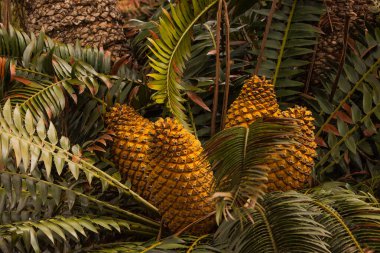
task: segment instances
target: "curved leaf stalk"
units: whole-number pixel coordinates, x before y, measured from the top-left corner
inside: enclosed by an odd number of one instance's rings
[[[136,221],[142,222],[151,225],[155,227],[159,227],[158,223],[133,213],[110,204],[106,202],[102,201],[90,196],[74,190],[70,189],[67,187],[60,185],[47,181],[26,175],[27,174],[21,174],[4,170],[0,172],[0,176],[2,174],[6,174],[20,177],[26,179],[31,180],[36,182],[40,182],[44,184],[58,188],[66,192],[69,191],[73,193],[78,196],[85,198],[92,202],[105,207],[111,210],[115,211],[128,217],[132,218]]]
[[[231,66],[231,57],[230,36],[230,22],[229,17],[228,6],[225,0],[223,0],[224,11],[226,36],[225,42],[226,52],[226,64],[225,83],[224,96],[222,108],[221,129],[224,129],[227,112],[228,101],[229,97],[230,78]]]
[[[283,56],[284,54],[285,48],[287,41],[288,36],[295,11],[298,0],[294,0],[293,2],[291,11],[288,18],[287,24],[282,42],[281,48],[279,54],[278,60],[276,66],[275,72],[272,81],[274,86],[275,86],[281,65]]]
[[[216,132],[216,123],[218,107],[219,91],[220,69],[220,42],[221,32],[222,12],[223,8],[222,7],[222,0],[219,0],[217,15],[216,34],[216,60],[215,79],[214,88],[212,113],[211,122],[211,136],[213,136]]]
[[[191,244],[189,248],[186,252],[187,253],[191,253],[195,248],[199,242],[205,238],[206,238],[211,235],[207,234],[205,235],[204,235],[198,238]]]
[[[163,242],[159,241],[150,246],[146,248],[142,251],[140,252],[142,253],[146,253],[162,244],[162,243]]]
[[[265,226],[266,228],[271,241],[272,248],[274,253],[277,253],[278,251],[276,243],[274,237],[271,227],[271,226],[267,218],[263,207],[258,203],[255,206],[255,211],[256,209],[261,216],[265,224]]]
[[[335,109],[329,116],[323,124],[319,129],[315,135],[317,137],[320,135],[325,127],[331,120],[334,116],[341,108],[346,102],[354,93],[359,87],[362,82],[379,66],[380,62],[380,57],[363,75],[355,84],[352,88],[347,94],[340,102],[339,104]]]
[[[34,110],[38,110],[39,104],[43,107],[43,103],[37,103],[35,101],[38,97],[50,90],[57,97],[51,97],[52,99],[56,99],[57,104],[58,106],[59,104],[61,112],[65,107],[65,103],[66,104],[63,92],[61,87],[58,87],[60,84],[70,79],[64,79],[57,82],[51,84],[40,90],[26,99],[26,100],[19,104],[20,107],[23,111],[23,113],[27,113],[25,112],[33,106]],[[33,113],[32,115],[37,119],[37,115]],[[49,105],[47,106],[53,106],[55,107],[53,103]],[[60,112],[56,112],[57,115],[52,115],[56,117],[59,113]],[[41,117],[43,115],[39,114],[37,114]],[[35,112],[38,113],[38,111]]]
[[[361,248],[360,244],[349,228],[346,224],[344,220],[339,213],[335,211],[332,207],[328,206],[321,202],[313,199],[310,202],[316,205],[329,214],[337,220],[341,226],[342,226],[354,243],[356,247],[360,253],[365,253],[365,251]]]
[[[259,54],[257,58],[257,61],[256,66],[254,70],[254,75],[258,75],[258,72],[261,66],[262,62],[264,58],[264,51],[266,47],[268,37],[272,22],[273,18],[273,16],[277,8],[277,4],[278,0],[273,0],[272,3],[271,8],[269,12],[262,41]]]
[[[47,74],[40,72],[34,70],[21,67],[17,66],[16,65],[16,70],[23,71],[21,72],[26,72],[38,75],[38,76],[42,76],[50,79],[53,79],[53,77]]]
[[[323,164],[327,159],[330,154],[344,142],[353,134],[357,131],[362,124],[375,112],[380,109],[380,103],[379,103],[370,111],[352,128],[332,147],[330,149],[320,160],[315,166],[315,168],[317,168]],[[320,174],[324,173],[327,169],[327,168],[328,167],[324,168],[320,171]]]

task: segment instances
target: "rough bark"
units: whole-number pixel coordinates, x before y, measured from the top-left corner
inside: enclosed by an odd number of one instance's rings
[[[102,47],[106,50],[112,51],[113,56],[118,57],[124,55],[126,52],[125,44],[126,40],[123,30],[123,22],[121,14],[116,5],[116,0],[26,0],[26,27],[29,32],[38,33],[42,28],[47,35],[64,43],[75,43],[78,39],[82,46],[89,45],[87,46]]]

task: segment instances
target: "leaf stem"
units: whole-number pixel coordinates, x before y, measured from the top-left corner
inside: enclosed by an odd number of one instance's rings
[[[137,221],[143,222],[157,227],[160,225],[158,223],[143,217],[137,215],[131,212],[125,210],[118,207],[92,197],[82,193],[54,183],[26,175],[27,174],[21,174],[4,170],[0,172],[0,174],[10,174],[8,175],[18,176],[25,179],[32,180],[37,182],[41,182],[44,184],[51,186],[56,187],[66,192],[66,191],[70,191],[74,193],[76,195],[87,199],[99,205],[105,206],[107,208],[123,214],[127,217],[133,218]]]
[[[213,106],[212,110],[211,127],[211,136],[213,136],[216,132],[216,122],[218,107],[219,86],[220,70],[220,47],[221,27],[222,17],[221,19],[222,11],[222,0],[219,0],[217,15],[216,37],[216,61],[215,82],[214,87]]]
[[[335,218],[341,225],[347,233],[354,243],[356,247],[359,251],[360,253],[364,253],[364,251],[361,247],[359,243],[349,228],[345,223],[344,219],[340,216],[340,214],[336,212],[333,208],[324,204],[324,203],[313,199],[311,202],[316,205],[329,214]]]
[[[282,61],[282,60],[284,53],[286,44],[293,17],[298,0],[294,0],[292,6],[292,8],[287,21],[287,24],[282,42],[281,48],[279,54],[278,60],[276,66],[275,73],[273,77],[273,86],[275,86],[279,72]]]
[[[273,0],[271,8],[269,12],[267,21],[263,37],[262,42],[260,48],[260,52],[257,58],[257,61],[255,69],[253,74],[256,75],[257,75],[260,68],[263,60],[264,58],[264,51],[266,47],[267,40],[272,22],[273,18],[273,16],[277,8],[277,4],[278,0]]]
[[[227,112],[228,101],[229,97],[230,76],[231,64],[231,58],[230,37],[230,24],[228,8],[227,4],[225,0],[221,0],[223,1],[224,11],[225,22],[226,32],[226,64],[225,83],[224,96],[222,108],[221,129],[224,129]]]
[[[274,236],[272,231],[271,226],[265,214],[264,209],[259,203],[256,203],[255,211],[256,209],[260,214],[262,217],[265,224],[265,226],[268,232],[268,234],[270,238],[272,244],[273,252],[276,253],[278,252],[277,246],[275,241]]]

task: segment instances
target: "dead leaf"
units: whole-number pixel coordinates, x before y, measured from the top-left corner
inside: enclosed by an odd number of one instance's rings
[[[338,129],[333,125],[329,124],[327,124],[323,129],[324,132],[332,133],[337,136],[340,136]]]
[[[209,112],[211,112],[210,108],[206,105],[202,99],[195,93],[191,91],[188,91],[186,92],[189,98],[195,103],[200,106],[204,109]]]

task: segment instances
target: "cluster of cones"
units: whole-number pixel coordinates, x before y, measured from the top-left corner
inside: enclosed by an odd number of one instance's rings
[[[316,146],[314,134],[314,129],[312,113],[304,107],[297,106],[281,111],[275,95],[273,84],[267,79],[254,76],[246,81],[238,97],[232,104],[227,114],[226,124],[226,128],[237,126],[248,126],[258,119],[265,117],[286,118],[295,119],[298,126],[296,136],[293,144],[276,146],[273,155],[275,162],[271,162],[267,164],[270,169],[267,186],[267,191],[284,191],[302,189],[307,182],[314,166],[314,161],[313,159],[316,155]]]
[[[213,212],[214,206],[210,198],[213,191],[213,176],[209,162],[204,158],[202,144],[176,120],[168,118],[159,120],[154,123],[142,117],[131,107],[124,105],[116,105],[106,114],[106,123],[109,129],[113,131],[115,135],[112,151],[115,164],[123,175],[131,181],[132,189],[157,207],[163,219],[163,223],[173,232],[177,232]],[[188,231],[193,234],[204,234],[212,229],[213,219],[209,219],[193,226]]]
[[[169,118],[159,120],[154,123],[138,114],[134,109],[126,105],[117,104],[106,114],[106,124],[115,134],[112,151],[115,164],[123,175],[131,182],[133,190],[152,203],[159,209],[165,225],[174,232],[180,231],[187,226],[200,220],[214,211],[214,204],[210,197],[213,193],[213,175],[200,142],[177,121]],[[297,133],[290,145],[278,145],[275,149],[274,155],[276,159],[268,159],[270,171],[267,186],[268,191],[280,191],[295,190],[303,188],[309,177],[314,164],[315,150],[313,118],[307,109],[299,106],[282,111],[279,108],[272,84],[267,80],[255,76],[246,81],[239,96],[228,111],[226,127],[243,126],[247,127],[259,118],[268,117],[279,117],[297,119]],[[208,232],[212,229],[214,221],[209,218],[191,227],[189,232],[195,234],[203,234]]]

